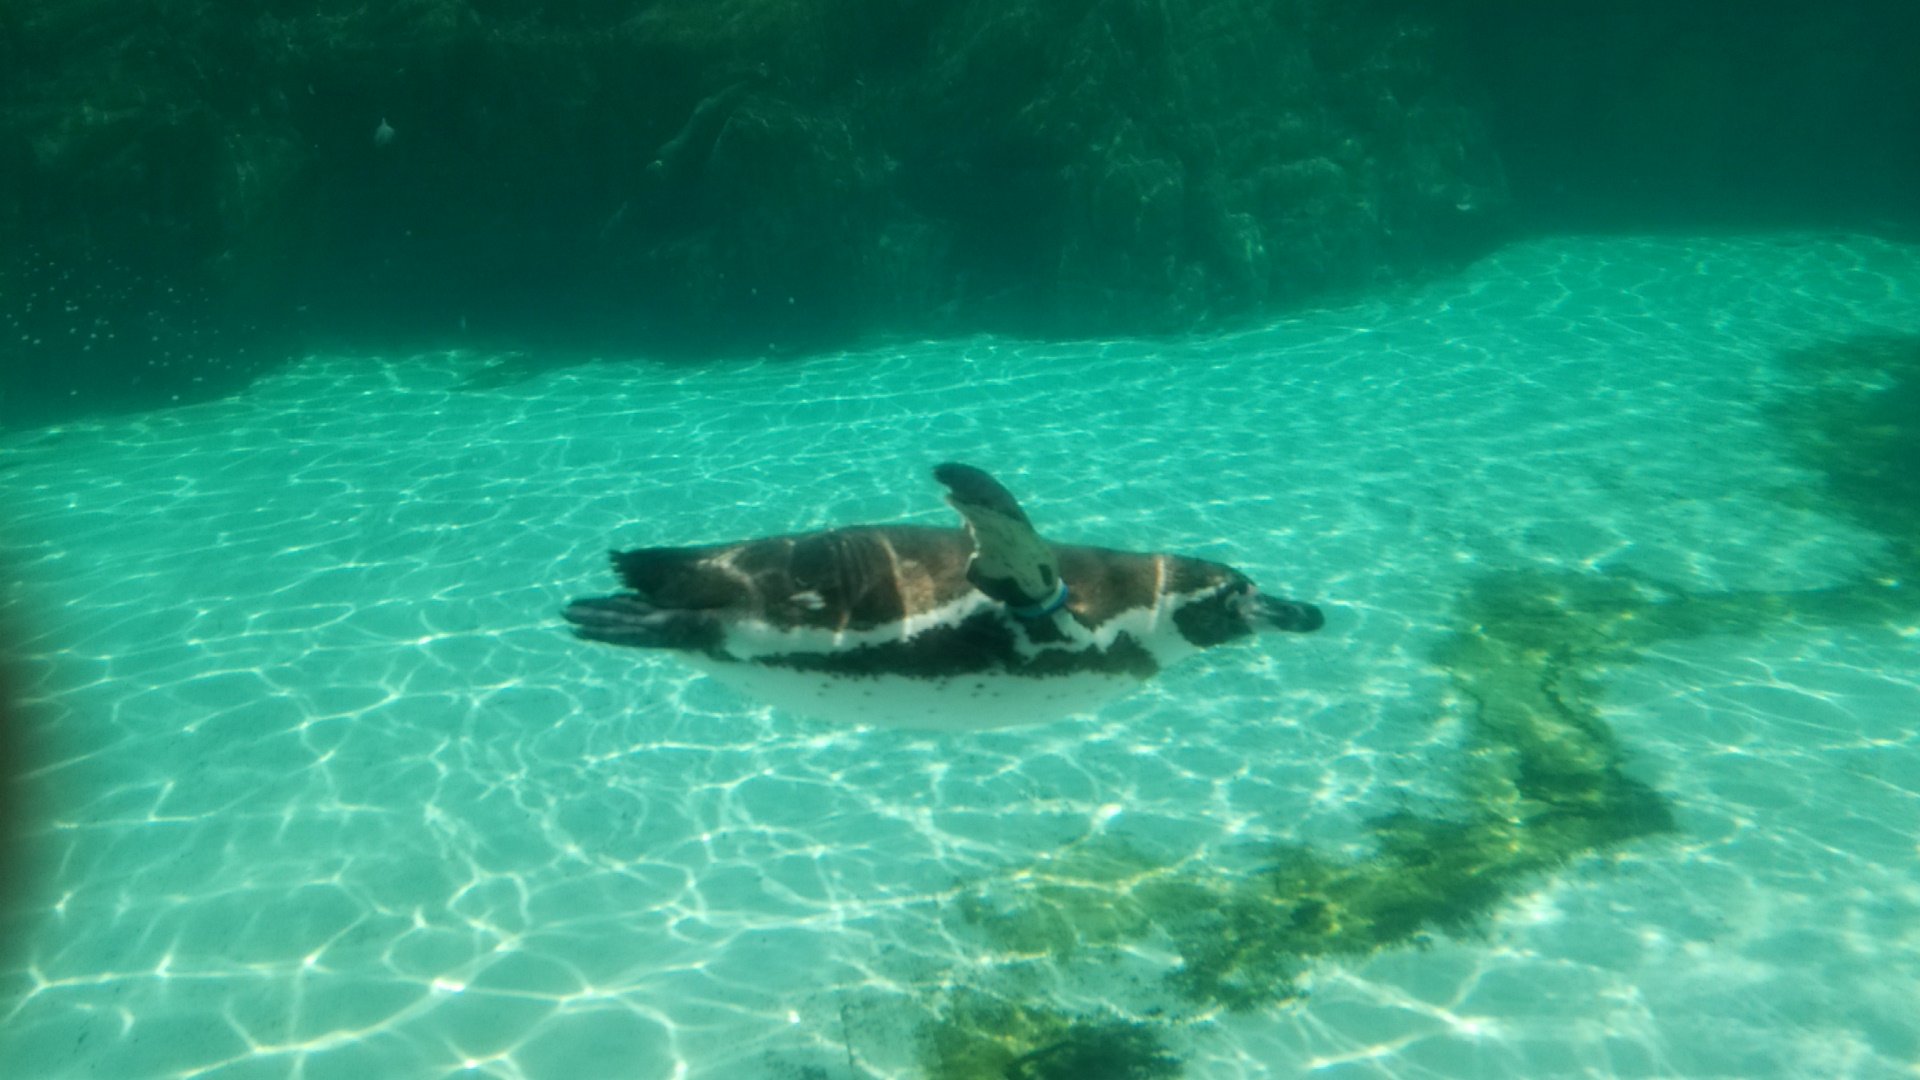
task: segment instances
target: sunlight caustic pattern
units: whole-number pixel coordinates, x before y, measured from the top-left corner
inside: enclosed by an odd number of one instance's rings
[[[1920,812],[1920,687],[1897,515],[1850,505],[1831,452],[1834,402],[1806,366],[1833,342],[1891,339],[1920,322],[1920,250],[1855,235],[1698,240],[1564,239],[1524,245],[1395,299],[1187,342],[928,342],[855,355],[691,368],[611,362],[516,378],[488,357],[313,358],[222,403],[0,436],[1,544],[20,581],[6,598],[38,727],[32,881],[4,928],[19,945],[0,974],[0,1059],[44,1077],[612,1076],[701,1080],[1143,1076],[1897,1075],[1920,1062],[1920,883],[1912,837]],[[959,738],[823,726],[762,710],[660,657],[578,646],[556,620],[565,597],[608,587],[603,550],[889,520],[950,523],[926,468],[958,457],[1006,479],[1051,539],[1179,550],[1234,563],[1276,590],[1328,601],[1323,633],[1208,655],[1087,719]],[[1566,837],[1573,805],[1631,810],[1618,832]],[[1536,754],[1486,726],[1555,715]],[[1154,898],[1215,900],[1225,922],[1168,918]]]

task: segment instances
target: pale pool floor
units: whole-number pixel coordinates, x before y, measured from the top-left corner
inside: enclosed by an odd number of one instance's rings
[[[1841,235],[1537,241],[1403,296],[1186,343],[931,342],[836,358],[681,367],[612,362],[502,381],[481,357],[311,359],[230,401],[0,438],[0,541],[19,573],[30,692],[40,701],[48,821],[34,839],[50,876],[15,927],[19,965],[0,974],[0,1070],[17,1077],[588,1077],[789,1080],[921,1077],[924,1026],[958,986],[1078,1011],[1105,1006],[1161,1024],[1190,1077],[1910,1077],[1920,1070],[1920,628],[1783,626],[1668,643],[1606,674],[1603,716],[1641,777],[1672,800],[1679,830],[1540,878],[1476,935],[1311,966],[1306,1000],[1235,1016],[1182,1003],[1160,984],[1172,958],[1147,943],[1120,956],[1010,957],[973,934],[956,901],[1094,838],[1115,839],[1231,875],[1277,840],[1352,846],[1369,816],[1446,800],[1463,762],[1446,679],[1430,656],[1465,583],[1488,571],[1627,572],[1697,591],[1818,589],[1866,573],[1882,540],[1786,492],[1813,483],[1760,412],[1781,350],[1853,334],[1920,327],[1920,249]],[[1326,604],[1327,629],[1206,656],[1090,719],[960,738],[826,727],[757,709],[668,660],[575,643],[556,617],[566,597],[610,588],[603,550],[878,521],[949,522],[928,468],[950,458],[993,470],[1053,539],[1183,551],[1235,563],[1273,590]]]

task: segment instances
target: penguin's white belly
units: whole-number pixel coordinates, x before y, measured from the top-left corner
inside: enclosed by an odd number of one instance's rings
[[[996,672],[934,677],[881,674],[841,675],[747,662],[719,661],[700,656],[687,657],[696,668],[746,695],[793,714],[831,722],[944,731],[970,731],[1042,723],[1093,710],[1141,686],[1142,679],[1126,673],[1080,672],[1041,676],[1024,676]]]

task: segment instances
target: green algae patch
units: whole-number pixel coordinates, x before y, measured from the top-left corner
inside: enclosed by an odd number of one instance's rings
[[[1579,858],[1605,854],[1633,841],[1674,831],[1673,812],[1664,796],[1626,771],[1629,757],[1598,710],[1604,671],[1638,662],[1655,644],[1710,635],[1751,635],[1782,624],[1810,627],[1869,625],[1913,613],[1920,596],[1883,580],[1859,580],[1819,591],[1687,593],[1625,571],[1576,575],[1539,570],[1483,576],[1471,585],[1457,605],[1454,630],[1434,650],[1466,722],[1467,737],[1455,808],[1441,815],[1395,813],[1372,820],[1373,854],[1346,860],[1298,847],[1281,852],[1266,868],[1226,891],[1212,921],[1170,920],[1183,963],[1172,982],[1192,1000],[1233,1010],[1256,1008],[1299,996],[1298,977],[1314,959],[1364,956],[1388,948],[1418,944],[1431,932],[1470,933],[1529,883]]]
[[[1016,1003],[971,990],[958,991],[921,1034],[923,1066],[927,1080],[1168,1080],[1182,1075],[1180,1061],[1165,1051],[1161,1029],[1111,1016],[1075,1017],[1057,1010]]]
[[[1626,756],[1599,714],[1599,671],[1608,664],[1633,661],[1653,641],[1707,631],[1723,621],[1624,576],[1522,572],[1482,577],[1462,597],[1451,632],[1435,651],[1467,724],[1467,765],[1459,779],[1459,804],[1438,816],[1400,811],[1369,821],[1374,851],[1366,858],[1351,859],[1290,847],[1231,891],[1215,918],[1173,933],[1183,961],[1173,984],[1195,1002],[1240,1011],[1285,1001],[1300,995],[1299,975],[1320,958],[1366,956],[1383,949],[1420,943],[1432,932],[1469,933],[1530,881],[1569,862],[1674,828],[1671,810],[1663,796],[1625,773]]]
[[[1068,958],[1086,950],[1097,950],[1140,940],[1163,922],[1165,912],[1187,910],[1219,902],[1226,888],[1192,862],[1170,862],[1150,856],[1119,838],[1103,835],[1089,838],[1049,859],[993,881],[991,893],[984,889],[963,894],[956,903],[959,914],[999,952],[1010,957]],[[1009,895],[1016,899],[1009,905],[1000,899]]]
[[[1467,716],[1468,751],[1487,766],[1470,773],[1463,792],[1477,813],[1526,832],[1521,848],[1532,854],[1577,853],[1671,828],[1671,820],[1658,796],[1623,774],[1624,754],[1596,707],[1603,690],[1598,677],[1606,667],[1636,661],[1647,646],[1663,640],[1711,632],[1721,620],[1698,609],[1690,598],[1664,592],[1622,573],[1585,575],[1526,571],[1482,577],[1474,582],[1458,605],[1455,628],[1434,652]],[[1741,633],[1747,626],[1724,626]]]
[[[969,892],[955,909],[975,932],[1006,958],[1068,959],[1077,953],[1156,939],[1180,956],[1169,987],[1193,1005],[1237,1011],[1266,1007],[1300,997],[1302,973],[1320,959],[1364,956],[1425,941],[1432,933],[1471,934],[1518,892],[1568,863],[1674,829],[1672,809],[1662,794],[1628,773],[1629,756],[1603,718],[1599,705],[1606,671],[1637,662],[1657,643],[1715,634],[1750,635],[1787,621],[1805,625],[1848,625],[1905,607],[1906,594],[1883,582],[1857,582],[1825,590],[1690,594],[1628,572],[1578,573],[1528,570],[1483,576],[1470,584],[1432,658],[1448,674],[1453,708],[1462,718],[1466,735],[1454,800],[1439,813],[1396,812],[1370,820],[1371,851],[1356,858],[1293,845],[1276,850],[1252,873],[1229,874],[1210,869],[1197,854],[1177,861],[1151,857],[1113,836],[1097,837]]]
[[[1903,574],[1920,574],[1920,335],[1862,335],[1784,353],[1780,364],[1797,381],[1767,407],[1768,416],[1782,432],[1784,445],[1821,474],[1825,497],[1838,512],[1887,538],[1892,556]]]

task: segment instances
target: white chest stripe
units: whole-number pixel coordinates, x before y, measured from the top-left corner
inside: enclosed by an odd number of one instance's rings
[[[744,661],[785,654],[843,652],[869,646],[910,641],[928,630],[956,625],[985,610],[1005,611],[1003,606],[976,591],[925,612],[910,614],[903,620],[863,630],[776,626],[758,618],[730,621],[723,646],[731,656]],[[1160,592],[1153,607],[1129,609],[1090,630],[1064,611],[1051,617],[1067,636],[1065,641],[1036,645],[1023,634],[1016,637],[1018,651],[1028,659],[1047,651],[1107,650],[1123,632],[1143,646],[1162,667],[1198,652],[1179,632],[1173,621],[1173,613],[1192,601],[1204,599],[1218,590],[1214,588],[1176,596]]]

